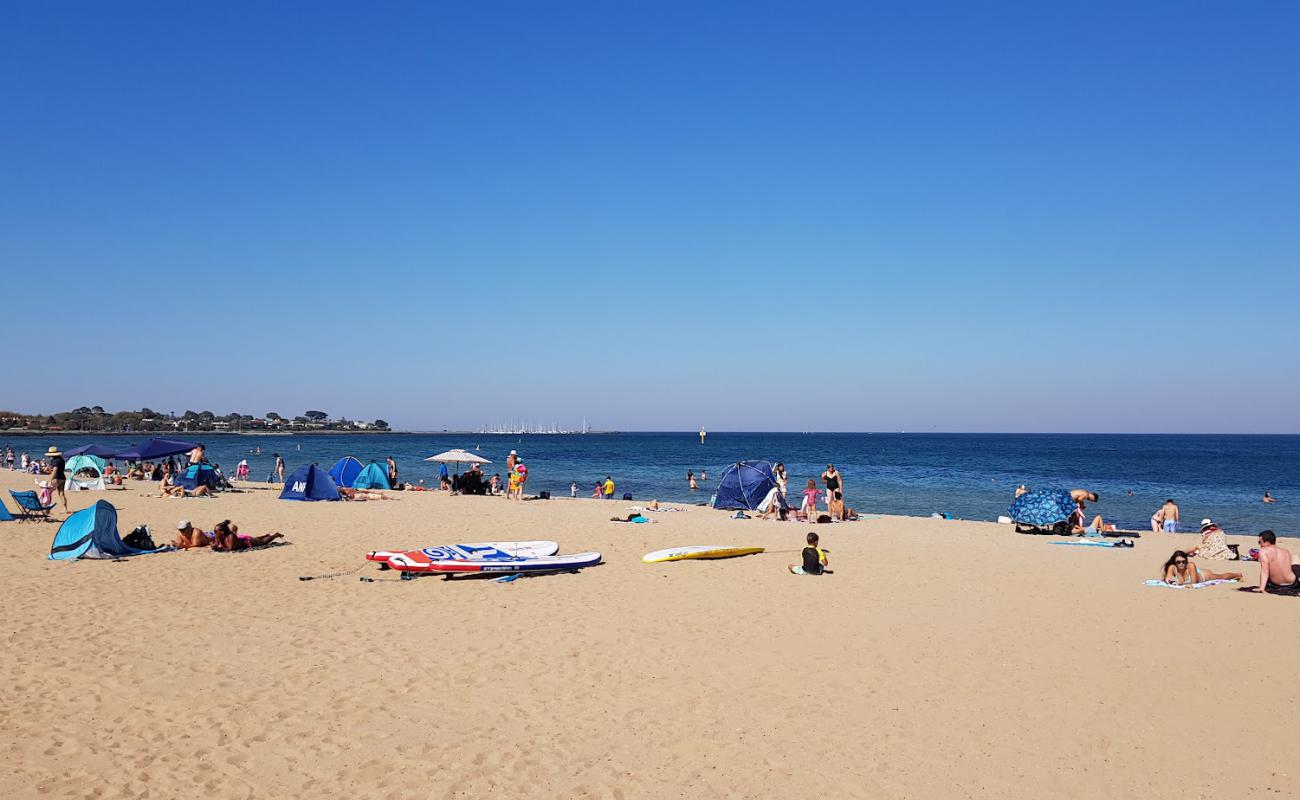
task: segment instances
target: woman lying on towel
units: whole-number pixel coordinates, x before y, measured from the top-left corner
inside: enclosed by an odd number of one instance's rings
[[[1188,554],[1181,550],[1176,550],[1164,564],[1162,570],[1162,580],[1171,585],[1189,585],[1212,580],[1242,580],[1242,573],[1226,573],[1222,574],[1206,571],[1201,571],[1189,558]]]
[[[1103,533],[1116,531],[1115,525],[1106,523],[1100,515],[1095,516],[1090,525],[1084,526],[1084,507],[1080,505],[1070,519],[1070,525],[1071,533],[1076,535],[1097,536]]]
[[[213,550],[220,551],[233,551],[244,550],[267,545],[279,538],[283,538],[283,534],[276,532],[261,536],[251,536],[239,533],[237,525],[228,520],[224,520],[216,525],[214,529],[214,540],[212,546]]]
[[[389,496],[378,490],[357,489],[345,487],[339,487],[338,492],[341,499],[348,501],[389,500],[398,500],[399,498]]]

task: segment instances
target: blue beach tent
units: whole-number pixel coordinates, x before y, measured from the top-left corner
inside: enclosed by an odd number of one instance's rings
[[[370,462],[358,475],[352,484],[353,488],[362,489],[382,489],[386,490],[391,488],[384,469],[374,462]]]
[[[777,485],[771,464],[766,461],[742,461],[729,466],[722,475],[716,491],[713,507],[720,509],[735,509],[756,510],[772,488]]]
[[[14,518],[7,508],[7,507],[1,499],[0,502],[0,521],[13,521]]]
[[[286,480],[279,499],[307,501],[336,501],[340,499],[336,485],[327,472],[321,469],[314,463],[297,468]]]
[[[337,486],[350,487],[363,469],[361,462],[353,456],[346,456],[335,463],[329,470],[329,474]]]
[[[53,560],[71,560],[80,558],[101,559],[116,558],[158,552],[167,548],[156,550],[138,550],[123,543],[118,532],[116,508],[106,501],[100,500],[92,506],[70,515],[61,525],[52,543],[49,558]]]

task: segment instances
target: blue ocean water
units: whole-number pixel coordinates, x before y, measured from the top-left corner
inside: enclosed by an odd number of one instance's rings
[[[702,446],[696,432],[569,435],[416,434],[255,436],[217,435],[205,437],[211,459],[231,471],[240,458],[249,458],[254,480],[267,478],[276,451],[283,454],[290,469],[307,461],[328,465],[349,453],[364,461],[394,456],[404,479],[434,484],[438,466],[422,458],[452,448],[465,448],[493,461],[487,473],[502,469],[509,450],[517,449],[530,467],[529,490],[568,496],[571,483],[578,483],[580,497],[589,496],[594,484],[609,474],[616,482],[619,496],[628,491],[638,500],[707,501],[725,466],[739,459],[762,459],[785,462],[794,492],[833,462],[844,475],[847,504],[861,512],[918,515],[947,512],[959,518],[991,520],[1005,513],[1018,483],[1034,487],[1085,488],[1099,492],[1102,500],[1089,508],[1128,527],[1147,528],[1149,517],[1167,497],[1179,501],[1186,529],[1208,515],[1232,533],[1254,533],[1269,527],[1281,535],[1300,536],[1300,436],[1021,434],[870,434],[710,433]],[[144,437],[69,436],[0,438],[18,451],[41,452],[50,444],[66,447],[93,442],[119,446]],[[686,470],[708,474],[698,493],[687,490]],[[1267,489],[1281,502],[1266,505],[1259,499]],[[248,454],[260,445],[261,455]]]

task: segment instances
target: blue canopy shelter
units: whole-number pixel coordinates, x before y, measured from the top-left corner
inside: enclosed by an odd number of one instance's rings
[[[159,459],[188,452],[196,447],[197,443],[175,440],[152,438],[143,443],[123,449],[115,454],[117,458],[133,460],[152,460]]]
[[[287,500],[316,501],[336,501],[340,499],[336,485],[330,475],[315,464],[309,464],[298,468],[286,480],[279,499]]]
[[[384,469],[374,462],[371,462],[361,471],[352,483],[352,487],[358,489],[382,489],[386,490],[391,488]]]
[[[756,510],[772,488],[777,486],[771,463],[764,461],[742,461],[729,466],[722,474],[715,495],[713,507],[721,509],[735,509]]]
[[[63,454],[66,458],[70,458],[80,455],[89,455],[107,459],[118,457],[118,451],[113,448],[97,444],[89,444],[67,450]]]
[[[363,471],[363,464],[353,456],[346,456],[335,463],[328,473],[337,486],[343,486],[348,487],[352,486],[357,477]]]
[[[149,550],[138,550],[123,543],[118,532],[117,523],[117,513],[115,507],[106,501],[100,500],[92,506],[70,515],[61,525],[52,543],[49,558],[53,560],[71,560],[80,558],[101,559],[118,558],[155,552],[167,549]]]

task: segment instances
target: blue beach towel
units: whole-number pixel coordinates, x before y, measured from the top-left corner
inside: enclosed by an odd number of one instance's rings
[[[1053,541],[1048,544],[1063,546],[1079,546],[1102,547],[1114,548],[1118,546],[1115,542],[1103,541]]]
[[[1174,589],[1197,589],[1222,584],[1237,583],[1236,579],[1214,579],[1216,580],[1205,581],[1187,585],[1171,584],[1161,580],[1145,580],[1144,585],[1149,586]]]

